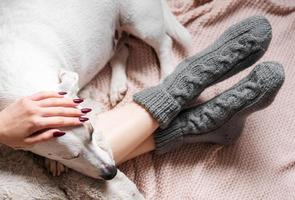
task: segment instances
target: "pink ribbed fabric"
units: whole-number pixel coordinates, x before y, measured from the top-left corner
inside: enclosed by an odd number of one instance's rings
[[[192,54],[200,51],[212,42],[227,28],[232,24],[252,15],[265,15],[271,23],[273,30],[273,38],[268,51],[260,61],[278,61],[285,66],[286,80],[274,103],[266,109],[250,116],[247,121],[241,137],[236,144],[226,147],[215,145],[198,144],[184,147],[175,152],[160,156],[149,154],[141,156],[124,164],[120,168],[133,180],[148,199],[172,199],[237,199],[241,200],[254,199],[295,199],[295,66],[295,0],[289,0],[195,0],[171,0],[169,3],[173,12],[178,17],[179,21],[185,25],[193,36],[194,47]],[[135,38],[130,38],[130,56],[128,62],[128,80],[129,88],[126,96],[119,106],[131,101],[133,93],[147,87],[157,84],[159,80],[159,71],[155,54],[150,47]],[[249,69],[226,81],[210,88],[201,96],[201,100],[209,99],[235,83],[247,74]],[[107,94],[110,76],[110,69],[105,69],[100,75],[98,86],[101,95],[99,100],[105,103],[105,109],[110,109]],[[180,46],[175,44],[174,52],[175,64],[179,62],[183,57]]]

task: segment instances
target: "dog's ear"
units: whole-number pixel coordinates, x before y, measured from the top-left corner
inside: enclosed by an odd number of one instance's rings
[[[68,96],[75,97],[76,97],[79,90],[79,77],[77,73],[70,71],[64,70],[60,70],[59,73],[59,90],[62,91],[66,91]]]
[[[88,135],[89,133],[89,141],[92,141],[93,137],[94,128],[93,127],[91,123],[90,122],[86,122],[82,124],[84,125],[84,126],[87,130]]]

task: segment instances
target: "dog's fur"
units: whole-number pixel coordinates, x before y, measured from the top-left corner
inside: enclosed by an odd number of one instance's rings
[[[161,76],[164,77],[172,71],[171,55],[172,37],[178,41],[186,47],[190,45],[190,36],[184,28],[175,18],[169,10],[168,6],[164,0],[86,0],[52,0],[48,1],[40,0],[0,0],[0,84],[1,108],[5,106],[18,98],[32,94],[39,91],[67,91],[70,98],[77,97],[79,90],[85,86],[111,59],[112,75],[110,97],[112,103],[114,104],[121,99],[123,94],[127,89],[125,68],[128,55],[128,48],[124,45],[124,41],[120,41],[117,49],[114,44],[115,30],[127,32],[143,40],[153,47],[158,56],[161,67]],[[60,162],[69,167],[94,178],[99,178],[106,173],[111,173],[107,170],[115,164],[108,148],[103,141],[101,134],[96,129],[92,130],[90,123],[85,123],[85,126],[64,129],[68,134],[62,137],[38,144],[25,149],[40,155]],[[86,101],[83,106],[92,106],[91,101]]]

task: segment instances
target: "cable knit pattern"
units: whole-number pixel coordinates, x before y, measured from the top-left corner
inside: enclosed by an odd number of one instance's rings
[[[222,126],[226,123],[236,123],[230,120],[233,116],[239,112],[240,116],[244,114],[248,114],[247,109],[251,108],[252,112],[265,108],[271,101],[283,83],[284,77],[283,67],[280,64],[271,62],[267,62],[259,65],[244,79],[230,89],[211,100],[194,108],[188,109],[180,113],[169,125],[166,129],[157,131],[155,135],[156,147],[156,152],[162,154],[182,145],[185,141],[189,143],[206,142],[226,145],[231,143],[238,138],[241,132],[234,130],[229,130],[227,134],[218,134],[218,128]],[[215,129],[216,131],[212,133]]]
[[[232,24],[254,15],[263,15],[269,20],[272,27],[272,40],[266,53],[259,61],[275,60],[283,65],[286,75],[285,81],[274,101],[268,108],[250,115],[245,122],[240,138],[232,145],[224,147],[217,145],[201,144],[185,145],[173,152],[164,155],[146,154],[119,166],[137,185],[144,194],[147,200],[184,200],[188,199],[197,200],[275,200],[279,199],[290,200],[295,200],[295,156],[294,152],[295,144],[294,132],[295,128],[295,113],[294,109],[295,95],[295,66],[295,58],[294,54],[295,46],[295,0],[208,0],[193,1],[181,0],[170,0],[170,5],[180,22],[185,25],[193,36],[193,52],[200,52],[205,48]],[[132,94],[145,88],[153,86],[159,83],[159,70],[154,53],[151,48],[135,39],[131,39],[131,55],[128,61],[129,90],[126,97],[119,107],[132,100]],[[251,69],[247,69],[231,78],[209,88],[204,91],[199,98],[199,102],[203,102],[216,96],[235,84],[249,73]],[[107,84],[110,76],[109,69],[99,76],[99,84]],[[174,55],[175,65],[183,59],[179,46],[175,45]],[[97,91],[103,94],[100,100],[106,101],[108,86],[98,87]],[[239,130],[239,124],[231,123],[224,126],[231,130]],[[227,129],[218,129],[219,134],[227,134]],[[105,108],[108,109],[109,103],[105,103]]]
[[[170,121],[177,115],[186,103],[199,95],[205,88],[230,76],[248,67],[256,61],[263,55],[267,48],[271,39],[271,27],[267,19],[261,16],[254,16],[232,26],[226,31],[210,46],[200,53],[192,57],[186,59],[178,65],[174,73],[170,75],[158,86],[144,90],[134,95],[134,101],[144,106],[160,124],[162,128],[167,126]]]

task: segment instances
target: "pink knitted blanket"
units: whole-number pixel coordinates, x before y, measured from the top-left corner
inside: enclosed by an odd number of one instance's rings
[[[266,61],[278,61],[285,66],[286,80],[274,103],[265,110],[252,114],[247,121],[241,137],[236,144],[226,147],[216,145],[198,144],[184,147],[174,152],[161,156],[157,156],[151,153],[139,157],[124,164],[120,167],[137,185],[147,199],[236,199],[295,199],[295,72],[295,0],[171,0],[169,3],[174,13],[178,17],[179,21],[185,25],[193,36],[193,53],[199,52],[212,42],[227,28],[232,24],[252,15],[265,15],[269,20],[273,28],[273,38],[268,51],[259,62]],[[126,96],[119,106],[127,102],[131,101],[133,93],[142,89],[159,83],[159,70],[155,54],[151,48],[135,38],[130,39],[130,56],[128,62],[128,80],[129,88]],[[207,90],[200,98],[204,100],[212,97],[235,83],[247,74],[250,70],[246,70],[230,79]],[[101,97],[100,101],[104,102],[105,109],[110,109],[107,94],[111,69],[107,68],[100,74],[99,87]],[[175,64],[183,58],[179,45],[175,44],[174,49]]]

